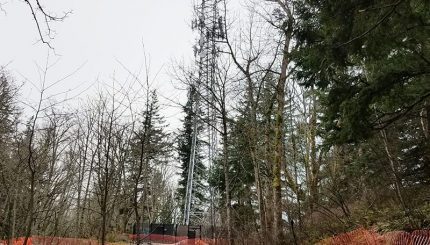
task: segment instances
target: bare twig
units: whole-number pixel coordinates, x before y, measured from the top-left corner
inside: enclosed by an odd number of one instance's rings
[[[53,31],[50,24],[51,21],[57,21],[55,22],[63,21],[68,15],[72,13],[71,11],[66,12],[62,15],[60,16],[56,16],[49,13],[46,10],[41,4],[39,0],[24,0],[24,1],[27,5],[29,8],[32,15],[34,21],[36,25],[40,40],[43,44],[47,45],[50,49],[54,50],[53,46],[51,45],[50,40],[53,40],[52,33]],[[43,33],[43,29],[41,25],[42,20],[43,21],[46,27],[46,34]],[[40,12],[42,16],[38,16],[37,12]]]

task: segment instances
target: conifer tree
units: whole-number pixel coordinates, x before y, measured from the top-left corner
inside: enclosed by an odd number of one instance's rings
[[[180,175],[179,186],[177,190],[177,197],[180,208],[182,214],[184,210],[186,192],[188,176],[188,171],[190,162],[190,158],[192,150],[192,141],[194,132],[194,120],[198,120],[196,113],[196,102],[195,104],[196,93],[195,88],[191,86],[188,92],[188,98],[186,103],[183,107],[183,111],[186,115],[182,121],[183,125],[179,133],[177,140],[178,148],[177,148],[180,164]],[[194,174],[193,189],[193,209],[197,211],[203,211],[203,206],[205,202],[205,192],[204,183],[206,167],[203,163],[203,158],[201,154],[201,148],[203,143],[198,134],[201,132],[201,127],[198,127],[197,133]],[[192,216],[191,219],[191,224],[192,222]]]
[[[165,180],[159,179],[161,173],[157,168],[162,162],[169,158],[171,142],[170,143],[169,135],[165,130],[166,126],[164,118],[160,113],[160,108],[156,92],[155,90],[147,94],[147,100],[142,115],[142,121],[137,127],[132,144],[132,157],[130,169],[133,186],[133,206],[136,224],[136,230],[141,230],[140,226],[143,221],[148,222],[154,222],[157,218],[155,215],[158,209],[157,203],[153,201],[155,195],[163,190],[154,187],[155,185],[154,181],[162,182]]]
[[[300,48],[295,57],[298,67],[297,77],[307,86],[315,85],[324,92],[323,102],[326,109],[323,122],[328,138],[333,142],[340,143],[358,141],[368,138],[376,132],[389,126],[399,120],[412,114],[415,109],[427,111],[430,94],[429,76],[430,70],[430,46],[428,40],[429,32],[430,4],[426,1],[396,1],[389,4],[385,1],[350,1],[330,2],[305,1],[298,9],[301,21],[297,40]]]

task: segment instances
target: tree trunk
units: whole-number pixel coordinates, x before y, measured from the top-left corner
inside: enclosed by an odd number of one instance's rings
[[[135,219],[136,224],[135,227],[135,232],[137,235],[137,241],[136,239],[137,244],[140,244],[140,222],[141,222],[139,214],[138,199],[137,195],[138,197],[137,185],[135,185],[134,192],[133,209],[134,207]]]
[[[14,195],[12,215],[12,222],[11,226],[12,224],[11,231],[11,239],[14,239],[15,237],[15,231],[16,227],[15,229],[16,223],[16,192]],[[11,242],[10,244],[12,244]]]
[[[310,187],[310,201],[311,213],[313,212],[314,206],[318,199],[318,184],[319,168],[320,168],[318,159],[317,158],[316,138],[317,124],[316,103],[316,99],[313,89],[312,92],[312,107],[309,111],[311,115],[308,130],[309,128],[310,152],[310,183],[309,181]]]
[[[408,213],[406,204],[404,201],[401,190],[402,188],[401,180],[398,174],[395,164],[394,159],[389,149],[387,136],[385,130],[381,130],[382,139],[383,141],[385,150],[389,161],[390,167],[393,177],[393,183],[395,187],[396,193],[396,195],[402,207],[406,213]]]
[[[262,187],[260,173],[260,168],[259,159],[257,159],[256,146],[257,148],[257,119],[256,121],[257,113],[257,106],[255,102],[252,81],[248,70],[246,72],[248,84],[247,92],[249,107],[249,116],[251,121],[249,131],[250,135],[249,138],[250,150],[251,158],[253,162],[254,172],[254,177],[257,195],[258,203],[259,215],[260,223],[261,243],[265,244],[266,239],[267,235],[265,214],[264,207],[264,203],[262,191]]]
[[[87,202],[90,189],[91,178],[93,173],[94,167],[94,163],[96,155],[94,152],[92,155],[91,163],[90,161],[90,167],[88,175],[88,180],[86,184],[86,187],[83,200],[82,206],[87,210],[91,210],[90,209],[90,202]],[[80,219],[81,223],[79,225],[79,232],[81,238],[83,235],[82,229],[84,217],[85,213],[85,209],[84,209],[81,213],[81,217]],[[89,215],[88,211],[87,212],[88,216]],[[87,205],[89,206],[86,207],[86,205]]]
[[[28,240],[31,236],[32,227],[34,219],[34,209],[35,189],[35,173],[32,169],[30,179],[30,197],[28,211],[27,224],[25,234],[24,245],[27,245],[28,241]]]
[[[109,120],[109,126],[107,134],[107,144],[105,150],[105,160],[103,172],[104,176],[103,183],[103,191],[101,208],[102,216],[102,228],[101,241],[102,245],[106,244],[107,223],[108,207],[108,203],[109,197],[108,199],[111,178],[113,175],[113,169],[110,169],[110,166],[113,166],[113,163],[109,163],[110,159],[112,158],[110,154],[111,148],[113,143],[112,140],[113,135],[112,134],[114,120],[113,117],[113,111],[111,117]]]
[[[424,106],[421,111],[420,114],[421,120],[421,124],[424,135],[426,139],[429,139],[430,135],[430,117],[429,119],[430,113],[430,104],[427,100],[424,104]]]
[[[82,230],[81,223],[82,222],[84,209],[81,207],[85,205],[86,204],[82,202],[82,188],[83,190],[85,172],[87,161],[87,157],[89,145],[90,132],[90,128],[88,128],[87,134],[85,138],[84,153],[83,152],[82,166],[79,166],[78,179],[78,188],[77,193],[78,191],[77,204],[77,217],[76,221],[77,227],[77,237],[81,237]],[[78,130],[78,132],[78,139],[80,135]]]
[[[222,130],[223,148],[223,169],[225,181],[225,186],[226,204],[225,202],[226,210],[227,236],[229,245],[230,244],[232,244],[232,236],[231,215],[231,210],[230,189],[229,169],[228,164],[228,135],[227,120],[225,108],[223,108],[222,113],[223,113],[222,118],[223,132]]]
[[[282,88],[282,93],[279,88],[277,94],[278,107],[276,116],[275,129],[275,157],[273,167],[273,179],[272,183],[273,191],[273,200],[274,222],[274,234],[276,238],[276,243],[280,244],[283,239],[282,220],[282,205],[281,182],[281,167],[284,159],[283,154],[283,123],[284,93]],[[280,87],[284,88],[284,82],[280,82]]]
[[[263,196],[262,191],[261,179],[260,174],[260,166],[259,162],[256,158],[255,150],[251,150],[251,156],[253,161],[254,167],[254,176],[257,195],[258,203],[259,214],[260,224],[260,231],[262,235],[261,238],[262,238],[261,243],[265,245],[265,240],[267,236],[266,225]]]
[[[140,234],[139,236],[141,218],[139,214],[138,197],[138,190],[139,182],[142,176],[142,173],[144,169],[144,148],[146,140],[147,131],[149,130],[145,126],[144,130],[143,135],[141,139],[141,146],[140,151],[139,164],[137,174],[135,177],[134,188],[133,205],[134,207],[136,225],[135,227],[137,234],[137,244],[139,245],[140,243]],[[146,126],[148,123],[148,119],[149,113],[145,116],[145,121],[144,125]],[[147,100],[147,111],[148,109],[148,102]],[[146,188],[146,186],[143,187]]]
[[[276,88],[276,98],[277,104],[275,126],[275,140],[274,155],[275,157],[273,167],[273,179],[272,186],[273,184],[274,222],[274,232],[278,245],[284,240],[283,231],[282,208],[281,177],[281,168],[284,161],[284,118],[285,96],[285,89],[287,77],[287,72],[289,61],[289,47],[291,35],[291,27],[285,32],[286,38],[284,45],[281,69],[281,73]]]
[[[9,194],[6,201],[6,207],[7,213],[6,222],[7,226],[6,237],[9,243],[7,244],[12,244],[12,223],[13,209],[14,201],[11,201],[10,193],[7,194]]]
[[[264,180],[263,187],[265,191],[266,195],[265,194],[266,201],[263,196],[263,208],[266,212],[264,214],[264,220],[266,227],[265,233],[268,244],[273,244],[273,235],[272,231],[273,227],[273,218],[274,212],[266,210],[273,210],[273,195],[272,188],[270,182],[272,176],[271,175],[267,177],[269,178]],[[270,128],[271,126],[269,121],[270,119],[270,115],[267,115],[267,119],[265,131],[265,155],[266,167],[271,170],[273,166],[273,157],[272,159],[273,150],[271,146],[273,140],[270,135]]]

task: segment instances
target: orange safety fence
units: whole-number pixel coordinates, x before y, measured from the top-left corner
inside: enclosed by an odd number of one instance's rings
[[[365,228],[361,228],[356,230],[338,235],[325,239],[318,244],[323,245],[343,245],[347,244],[368,245],[384,245],[388,244],[399,245],[430,245],[430,229],[418,230],[411,232],[400,231],[396,231],[380,234],[374,231],[363,229]]]
[[[72,238],[50,237],[34,236],[29,238],[28,237],[27,245],[98,245],[98,241],[94,240],[82,239]],[[0,245],[23,245],[24,243],[25,238],[24,237],[20,237],[12,240],[12,244],[9,244],[7,240],[0,241]]]
[[[28,238],[27,245],[97,245],[100,243],[96,240],[71,238],[51,237],[35,236]],[[199,239],[188,239],[188,237],[180,236],[172,236],[164,235],[152,234],[150,235],[141,235],[140,238],[144,241],[149,241],[153,242],[166,244],[187,245],[209,245],[213,243]],[[0,240],[0,245],[23,245],[25,238],[21,236],[20,238],[12,239],[12,244],[8,243],[8,240]],[[135,235],[130,235],[129,237],[131,241],[135,241],[138,237]]]

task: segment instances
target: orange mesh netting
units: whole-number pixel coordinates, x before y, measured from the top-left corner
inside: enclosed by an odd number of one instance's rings
[[[82,239],[72,238],[49,237],[34,236],[29,238],[28,237],[27,245],[96,245],[99,243],[95,240]],[[20,237],[22,238],[17,238],[12,240],[12,244],[9,245],[12,245],[23,245],[24,243],[25,237]],[[8,241],[0,241],[0,245],[8,245]]]
[[[380,245],[384,244],[403,245],[430,245],[430,230],[417,230],[410,233],[402,231],[396,231],[390,232],[383,234],[379,234],[376,232],[361,228],[356,230],[331,237],[323,240],[318,244],[325,245],[344,245],[348,244],[367,245]]]

